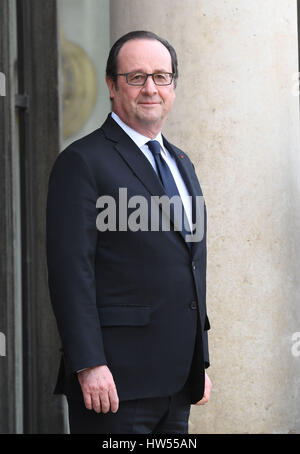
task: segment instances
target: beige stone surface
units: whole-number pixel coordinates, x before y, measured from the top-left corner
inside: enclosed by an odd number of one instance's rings
[[[300,267],[300,181],[299,112],[296,81],[292,79],[297,71],[297,21],[295,0],[170,0],[111,0],[111,36],[112,42],[124,33],[136,29],[149,29],[163,36],[173,44],[178,53],[180,77],[177,90],[177,99],[164,131],[169,140],[184,149],[194,162],[206,200],[208,211],[208,279],[207,302],[212,327],[209,338],[212,365],[208,371],[214,385],[210,403],[203,407],[192,407],[189,433],[300,433],[300,356],[292,356],[292,334],[300,331],[299,301],[300,285],[299,271]]]

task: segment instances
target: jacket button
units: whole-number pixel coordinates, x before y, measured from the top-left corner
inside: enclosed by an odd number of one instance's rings
[[[197,308],[197,304],[194,300],[190,305],[191,310],[192,309],[196,309]]]
[[[192,265],[192,269],[195,270],[196,268],[195,262],[193,260]]]

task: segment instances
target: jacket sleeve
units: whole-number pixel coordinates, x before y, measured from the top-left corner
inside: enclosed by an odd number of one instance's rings
[[[63,347],[67,370],[74,372],[80,369],[105,364],[106,362],[96,302],[95,267],[95,258],[97,243],[97,237],[96,218],[97,214],[96,201],[98,197],[96,184],[84,159],[78,151],[69,147],[58,156],[52,170],[49,180],[46,217],[48,278],[50,297]]]
[[[203,341],[203,345],[204,359],[205,368],[206,368],[210,367],[209,350],[208,345],[208,339],[207,330],[205,330],[202,337]]]

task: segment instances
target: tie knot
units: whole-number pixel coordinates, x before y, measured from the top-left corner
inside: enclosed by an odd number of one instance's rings
[[[160,154],[161,150],[160,144],[159,142],[155,140],[150,140],[152,141],[148,141],[147,144],[150,150],[154,156]]]

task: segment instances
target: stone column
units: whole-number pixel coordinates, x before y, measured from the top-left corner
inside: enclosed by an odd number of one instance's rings
[[[298,84],[293,78],[298,70],[297,27],[297,5],[295,0],[271,0],[244,2],[237,0],[151,0],[111,0],[111,36],[112,42],[124,33],[136,29],[148,29],[161,35],[171,42],[177,51],[179,59],[179,78],[176,103],[164,131],[169,140],[185,150],[194,162],[205,196],[208,210],[208,309],[212,327],[210,334],[211,367],[208,371],[214,384],[210,403],[204,407],[191,407],[190,433],[300,433],[299,387],[300,358],[293,334],[300,331],[299,301],[300,237],[300,189],[298,172],[300,168]]]

